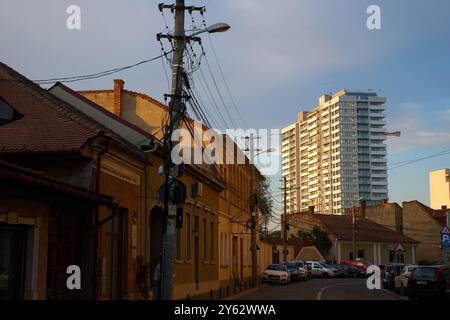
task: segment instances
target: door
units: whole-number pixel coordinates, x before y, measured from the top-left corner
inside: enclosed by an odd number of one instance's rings
[[[315,261],[312,266],[312,274],[317,276],[321,275],[322,271],[322,267],[317,263]]]
[[[5,225],[0,224],[0,300],[16,300],[23,299],[24,286],[25,268],[26,236],[26,227]]]
[[[105,260],[106,258],[106,282],[105,284],[107,297],[114,300],[122,299],[125,297],[127,290],[127,268],[128,256],[127,252],[128,238],[127,229],[128,231],[128,209],[124,208],[118,208],[117,214],[105,225],[107,242],[106,247]]]
[[[50,210],[49,220],[48,243],[47,280],[47,299],[54,300],[71,300],[80,298],[80,290],[69,290],[66,283],[67,277],[67,267],[73,265],[79,266],[83,271],[82,258],[83,251],[82,246],[82,225],[81,220],[82,214],[78,214],[71,212],[66,208],[62,207],[52,207]],[[87,276],[82,272],[81,277]]]

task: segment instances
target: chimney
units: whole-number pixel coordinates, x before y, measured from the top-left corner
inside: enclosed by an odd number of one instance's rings
[[[120,79],[115,79],[114,82],[114,114],[118,116],[121,116],[122,102],[121,103],[122,98],[122,94],[124,86],[124,81]]]
[[[442,211],[446,212],[447,210],[447,206],[446,205],[442,205],[441,208]]]
[[[315,206],[309,206],[308,209],[308,213],[310,214],[314,214],[315,212]]]
[[[361,216],[362,218],[366,218],[366,200],[362,199],[361,201],[360,199],[360,204]]]

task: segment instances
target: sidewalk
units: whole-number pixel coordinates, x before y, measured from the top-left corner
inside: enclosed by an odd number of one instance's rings
[[[264,283],[259,286],[254,288],[252,288],[247,290],[239,293],[235,295],[227,297],[221,300],[236,300],[240,299],[240,298],[255,292],[261,289],[266,286],[268,285]]]

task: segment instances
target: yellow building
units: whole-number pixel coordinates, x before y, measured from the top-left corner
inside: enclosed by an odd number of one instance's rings
[[[441,209],[443,205],[450,209],[450,169],[442,169],[440,170],[433,171],[429,173],[430,193],[430,204],[431,208],[436,209]]]
[[[237,287],[242,288],[250,287],[252,275],[252,250],[251,235],[252,229],[248,227],[251,225],[251,205],[253,190],[257,189],[260,183],[263,178],[254,165],[250,164],[248,160],[236,144],[233,144],[234,149],[233,156],[235,163],[239,157],[245,158],[245,164],[227,164],[219,165],[219,170],[224,180],[226,181],[227,189],[220,194],[219,214],[220,254],[220,267],[219,274],[220,284],[222,292],[235,292]],[[256,244],[259,256],[257,261],[261,261],[262,250],[267,250],[267,247],[261,248],[259,237],[259,225],[256,228]],[[223,153],[230,152],[230,149]],[[257,267],[257,272],[261,272]]]
[[[177,299],[209,295],[210,290],[218,290],[219,286],[218,275],[218,251],[219,195],[225,187],[224,183],[214,166],[201,165],[187,165],[185,174],[179,179],[185,184],[187,191],[187,199],[183,207],[183,227],[177,230],[176,236],[177,246],[173,298]],[[161,119],[164,108],[150,98],[132,93],[135,99],[128,100],[129,96],[121,91],[120,103],[113,102],[112,106],[117,108],[110,108],[107,103],[108,99],[101,94],[96,95],[96,99],[92,100],[75,92],[69,92],[61,86],[56,86],[51,89],[52,93],[69,102],[81,111],[100,122],[136,146],[146,145],[153,136],[149,130],[153,127],[153,134],[162,131],[156,127],[156,123],[162,124],[155,118]],[[151,279],[159,259],[160,255],[164,203],[159,199],[159,188],[164,182],[164,175],[158,174],[160,167],[164,164],[162,150],[159,148],[148,154],[148,159],[144,172],[143,181],[140,195],[133,198],[134,202],[141,203],[143,215],[138,217],[138,228],[132,231],[136,239],[136,249],[133,256],[137,273],[130,273],[130,277],[140,277],[141,292],[149,291],[148,287],[156,287],[156,283],[147,277],[142,277],[148,270]],[[130,111],[136,108],[136,102],[139,106],[138,110],[145,112],[134,114]],[[116,88],[122,89],[119,81],[116,81]],[[110,97],[117,97],[117,92]],[[103,107],[97,103],[104,103]]]
[[[259,182],[262,178],[258,170],[247,162],[241,165],[225,164],[214,166],[187,166],[191,169],[182,179],[189,189],[200,181],[204,185],[202,197],[189,197],[184,208],[185,222],[182,229],[178,231],[179,250],[175,273],[175,289],[174,298],[181,298],[197,296],[209,298],[212,290],[213,297],[217,298],[220,287],[220,297],[233,293],[237,285],[241,289],[248,287],[251,279],[251,230],[247,225],[250,215],[251,176],[255,176],[255,187],[259,186]],[[160,139],[163,137],[162,126],[167,117],[167,107],[149,96],[124,89],[124,81],[115,79],[113,90],[80,91],[80,94],[118,116]],[[147,207],[152,211],[150,224],[154,235],[160,227],[160,221],[157,217],[162,215],[161,206],[156,200],[149,198]],[[157,194],[157,189],[162,182],[162,177],[149,177],[147,194]],[[152,236],[149,246],[151,252],[157,252],[160,239],[156,236]],[[152,170],[153,174],[162,163],[160,156],[154,163]],[[241,150],[234,144],[236,157]],[[259,250],[259,236],[257,231],[257,246]],[[152,261],[157,257],[151,254]],[[194,142],[195,147],[199,144]]]
[[[430,263],[442,261],[443,257],[440,240],[440,233],[446,223],[446,209],[434,210],[417,201],[408,201],[402,203],[402,207],[395,203],[384,203],[378,206],[368,206],[365,210],[365,216],[369,219],[377,222],[393,230],[400,231],[405,235],[418,241],[416,248],[416,260],[419,262],[425,262]]]

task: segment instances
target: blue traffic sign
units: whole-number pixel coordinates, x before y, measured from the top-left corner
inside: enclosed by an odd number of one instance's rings
[[[441,247],[444,248],[450,248],[450,231],[448,227],[447,226],[443,226],[445,227],[441,230]]]
[[[448,233],[442,233],[441,236],[441,244],[442,248],[450,248],[450,234]]]

